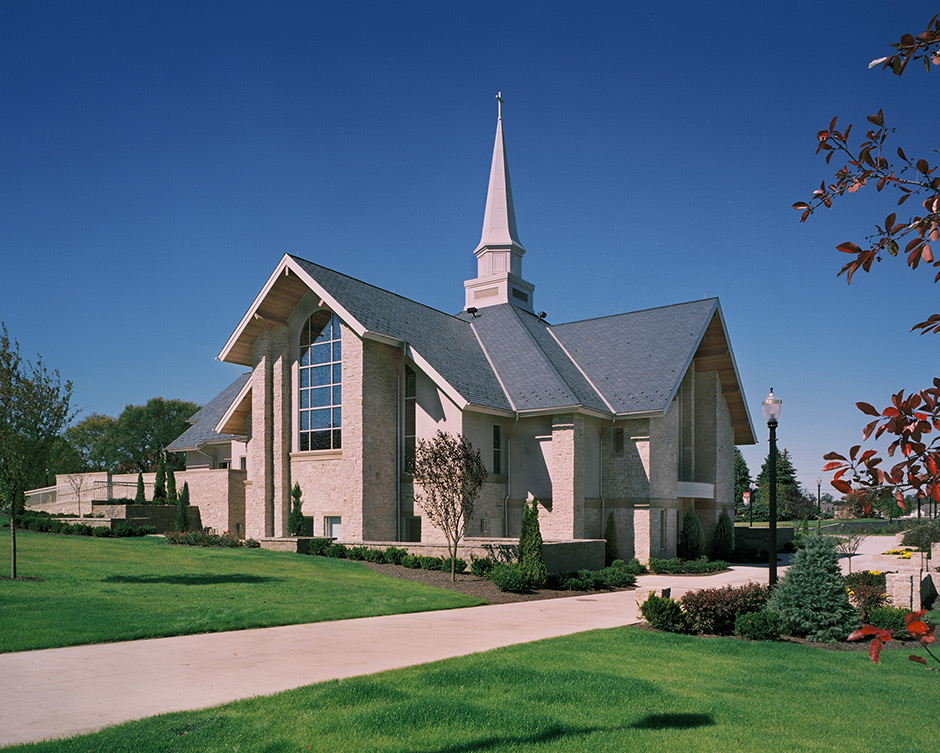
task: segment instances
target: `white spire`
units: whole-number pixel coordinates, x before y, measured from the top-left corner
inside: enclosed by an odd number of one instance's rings
[[[478,262],[478,277],[465,282],[466,306],[478,308],[507,302],[531,311],[534,286],[522,280],[521,265],[525,250],[518,238],[502,125],[502,97],[501,92],[496,95],[498,106],[498,119],[481,238],[475,252]]]

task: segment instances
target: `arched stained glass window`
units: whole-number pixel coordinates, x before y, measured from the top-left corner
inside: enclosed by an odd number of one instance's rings
[[[328,311],[322,310],[313,314],[304,325],[300,339],[299,384],[298,391],[299,421],[299,450],[341,449],[342,378],[341,329],[337,316]]]

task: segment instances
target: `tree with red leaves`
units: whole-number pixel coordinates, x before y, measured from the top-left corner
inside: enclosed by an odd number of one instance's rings
[[[834,199],[873,184],[878,192],[888,189],[899,191],[898,207],[916,194],[921,204],[906,220],[893,211],[867,237],[863,246],[847,240],[836,249],[853,257],[841,268],[849,284],[858,269],[869,272],[874,262],[881,260],[883,252],[895,258],[901,251],[901,242],[907,265],[916,270],[919,265],[940,267],[930,243],[940,243],[940,176],[927,159],[908,156],[900,146],[896,149],[897,159],[887,156],[886,143],[895,130],[887,127],[882,109],[867,118],[871,127],[857,148],[850,143],[851,125],[838,131],[836,117],[817,136],[817,153],[824,152],[827,165],[837,155],[846,160],[831,183],[824,180],[808,202],[798,202],[792,206],[801,213],[801,223],[821,207],[831,208]],[[880,468],[883,460],[878,450],[854,445],[846,456],[832,451],[825,456],[824,472],[835,471],[831,486],[846,494],[858,489],[877,490],[890,489],[903,510],[905,492],[940,503],[940,378],[934,378],[932,386],[905,395],[904,389],[892,396],[891,404],[880,411],[867,402],[857,402],[859,410],[874,418],[863,430],[863,440],[893,437],[886,451],[889,458],[898,457],[898,461],[889,468]],[[872,61],[869,66],[889,70],[900,77],[910,62],[921,60],[928,73],[932,65],[940,65],[940,14],[936,15],[919,35],[904,34],[899,42],[893,44],[896,53]],[[940,314],[933,314],[912,327],[912,331],[940,333]],[[936,272],[934,282],[940,281],[940,271]]]
[[[905,617],[905,625],[909,637],[915,638],[934,661],[940,664],[940,657],[930,650],[929,645],[934,642],[935,625],[929,625],[921,619],[927,610],[920,610],[908,613]],[[893,638],[892,631],[866,624],[849,635],[848,640],[853,641],[869,637],[873,638],[869,647],[869,655],[872,661],[877,664],[884,644]],[[940,671],[940,668],[930,667],[925,657],[915,654],[910,654],[909,660],[926,666],[933,671]]]

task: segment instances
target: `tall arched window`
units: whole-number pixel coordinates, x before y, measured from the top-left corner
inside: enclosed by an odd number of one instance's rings
[[[325,310],[320,310],[312,315],[303,326],[300,341],[299,382],[299,450],[341,449],[341,330],[339,321],[335,314]]]

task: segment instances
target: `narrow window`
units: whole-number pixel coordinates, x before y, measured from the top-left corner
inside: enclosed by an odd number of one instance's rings
[[[408,542],[421,542],[421,518],[417,516],[409,516],[404,519],[405,528],[404,533],[404,540]]]
[[[299,447],[300,451],[335,449],[341,449],[342,378],[341,330],[338,318],[329,311],[322,310],[313,314],[305,324],[301,333],[298,396],[300,429],[299,434]]]
[[[405,370],[404,403],[404,419],[403,436],[404,440],[403,473],[412,473],[415,456],[416,440],[416,372],[406,365]]]
[[[342,538],[342,531],[341,516],[326,516],[324,519],[324,536],[328,538],[334,538],[338,539]]]
[[[613,433],[613,454],[620,455],[624,453],[624,428],[614,428]]]
[[[502,465],[501,461],[502,449],[502,435],[501,426],[497,425],[493,425],[493,474],[502,474]]]

